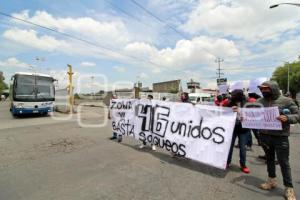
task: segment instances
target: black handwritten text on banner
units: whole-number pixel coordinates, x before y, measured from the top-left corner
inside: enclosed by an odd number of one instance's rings
[[[194,106],[192,104],[149,100],[129,100],[121,99],[119,100],[112,100],[116,103],[111,103],[111,111],[113,118],[112,126],[114,132],[126,136],[132,136],[137,140],[146,142],[152,144],[176,154],[207,164],[218,168],[225,169],[234,126],[236,118],[236,114],[229,108],[224,108],[204,105]]]

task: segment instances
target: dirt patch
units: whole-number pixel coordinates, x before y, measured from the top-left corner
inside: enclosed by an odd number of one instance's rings
[[[42,151],[42,152],[46,152],[59,153],[59,152],[68,153],[79,150],[85,148],[86,148],[95,144],[95,142],[84,137],[74,136],[76,137],[70,137],[58,138],[53,140],[49,140],[46,142],[35,146],[36,149]]]

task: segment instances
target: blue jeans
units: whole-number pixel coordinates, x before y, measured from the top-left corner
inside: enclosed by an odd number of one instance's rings
[[[228,157],[227,164],[230,164],[232,160],[232,158],[233,150],[236,138],[238,137],[239,150],[240,150],[239,154],[240,158],[240,164],[242,167],[246,166],[246,145],[249,139],[249,131],[242,133],[233,132],[232,141]]]

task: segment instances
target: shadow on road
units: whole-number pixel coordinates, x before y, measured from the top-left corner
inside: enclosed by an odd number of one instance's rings
[[[281,196],[284,194],[284,190],[283,189],[278,187],[269,191],[261,190],[259,187],[265,180],[249,175],[242,175],[242,176],[232,179],[231,183],[235,185],[248,190],[252,192],[258,193],[268,197],[277,196]]]
[[[18,119],[31,118],[37,118],[50,117],[50,115],[48,114],[25,114],[21,115],[17,115],[13,116],[14,119]]]
[[[133,146],[125,143],[120,143],[123,145],[131,148],[137,151],[150,153],[150,154],[159,159],[160,159],[163,164],[166,163],[176,165],[184,168],[202,173],[218,178],[223,178],[227,175],[228,171],[227,170],[223,170],[197,162],[187,158],[179,157],[172,158],[171,155],[163,152],[156,151],[152,151],[150,147],[149,149],[148,146],[143,149],[139,149],[137,145]]]

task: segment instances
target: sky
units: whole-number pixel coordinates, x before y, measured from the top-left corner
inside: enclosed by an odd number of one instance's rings
[[[7,1],[1,0],[0,12],[38,24],[59,32],[55,32],[0,15],[0,70],[4,73],[7,83],[14,72],[25,71],[38,72],[50,74],[56,78],[58,87],[65,87],[67,83],[67,64],[72,64],[76,83],[75,88],[77,92],[93,92],[103,89],[108,90],[119,87],[131,87],[134,82],[141,81],[144,86],[152,86],[152,83],[177,79],[181,79],[184,88],[186,81],[192,79],[199,81],[203,88],[212,88],[216,87],[217,58],[222,58],[221,67],[225,77],[231,82],[241,80],[247,80],[259,77],[271,77],[275,68],[286,62],[292,62],[298,59],[300,52],[300,7],[284,5],[269,10],[270,5],[283,2],[276,0],[149,0],[91,0],[87,1],[71,0],[52,1],[48,0],[13,0]],[[300,1],[289,0],[293,3],[300,3]]]

